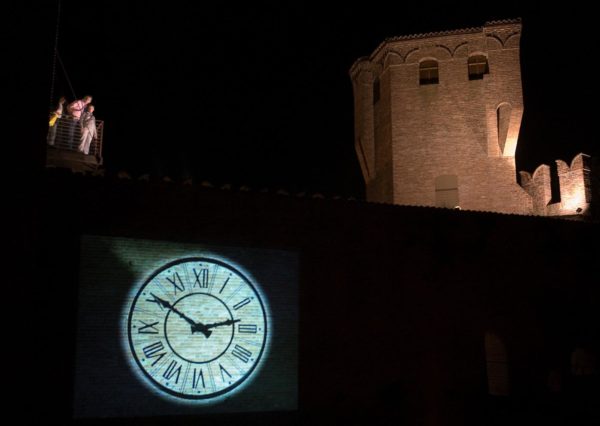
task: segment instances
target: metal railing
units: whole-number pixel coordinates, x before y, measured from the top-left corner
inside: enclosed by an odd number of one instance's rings
[[[49,126],[48,130],[47,141],[48,146],[61,150],[80,152],[79,147],[82,142],[83,130],[79,119],[68,115],[64,115],[57,119],[53,126]],[[90,143],[89,148],[88,155],[94,156],[101,160],[102,156],[103,136],[104,125],[102,120],[96,120],[97,138],[93,138]]]

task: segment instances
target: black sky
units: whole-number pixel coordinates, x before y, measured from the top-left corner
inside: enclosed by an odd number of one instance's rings
[[[288,5],[208,5],[203,2],[87,2],[61,1],[58,49],[77,97],[92,94],[97,118],[105,120],[105,162],[108,173],[126,169],[132,174],[168,175],[175,179],[191,177],[198,181],[295,191],[307,191],[364,198],[364,187],[353,145],[353,99],[348,70],[357,58],[369,55],[386,37],[483,25],[488,20],[522,17],[524,23],[521,50],[525,111],[517,153],[517,169],[532,171],[536,166],[559,158],[569,162],[579,151],[597,155],[594,129],[596,81],[592,64],[595,53],[595,22],[591,12],[574,4],[551,7],[545,2],[523,5],[507,2],[473,6],[453,2],[443,6],[429,2],[408,10],[404,2],[368,3],[356,8],[347,2],[338,7],[309,6],[298,2]],[[31,4],[32,14],[13,16],[14,31],[30,28],[23,37],[33,37],[38,66],[26,75],[35,76],[40,92],[33,98],[36,105],[27,106],[47,113],[49,106],[57,1],[41,6]],[[55,83],[55,99],[61,94],[74,98],[66,77],[59,66]]]

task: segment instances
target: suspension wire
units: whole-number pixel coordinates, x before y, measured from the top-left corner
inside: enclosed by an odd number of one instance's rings
[[[50,108],[55,107],[54,102],[54,93],[56,77],[56,64],[58,53],[59,27],[60,23],[61,7],[61,0],[58,0],[56,21],[55,34],[54,52],[52,66],[52,73],[50,91]]]
[[[74,99],[78,99],[75,93],[75,91],[72,85],[65,67],[63,62],[57,50],[56,53],[56,57],[57,57],[62,69],[68,84],[70,88]]]

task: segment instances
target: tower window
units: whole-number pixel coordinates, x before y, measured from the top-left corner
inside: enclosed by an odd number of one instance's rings
[[[380,97],[380,82],[379,77],[377,77],[374,79],[373,86],[373,104],[375,104],[379,101]]]
[[[487,57],[483,55],[475,55],[468,58],[468,68],[469,80],[479,80],[483,79],[483,74],[489,74],[489,67]]]
[[[458,181],[458,177],[455,175],[442,175],[435,178],[435,202],[436,207],[455,208],[459,206]]]
[[[419,73],[419,77],[420,85],[437,84],[439,83],[438,62],[433,60],[427,60],[420,63]]]

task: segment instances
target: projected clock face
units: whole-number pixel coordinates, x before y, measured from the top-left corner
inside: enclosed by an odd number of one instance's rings
[[[251,378],[265,351],[268,329],[266,310],[257,284],[249,281],[242,273],[222,261],[206,258],[186,258],[169,263],[158,270],[141,286],[130,307],[128,319],[128,335],[131,355],[142,372],[158,390],[179,398],[207,401],[238,389]]]

